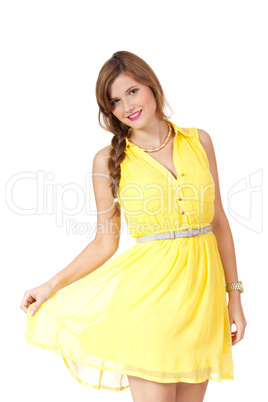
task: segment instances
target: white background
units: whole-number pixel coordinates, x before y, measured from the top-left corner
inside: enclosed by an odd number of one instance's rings
[[[171,120],[180,127],[196,127],[206,130],[211,135],[216,153],[222,200],[232,231],[235,244],[239,280],[243,280],[245,291],[241,296],[245,316],[248,323],[244,339],[233,347],[234,372],[235,380],[210,381],[204,400],[221,402],[245,399],[264,400],[266,392],[267,337],[266,333],[267,281],[267,227],[264,223],[264,183],[267,166],[267,33],[266,2],[258,0],[192,1],[103,1],[94,3],[89,1],[1,1],[0,17],[1,55],[1,195],[2,248],[1,303],[2,307],[1,334],[1,366],[3,382],[0,391],[7,401],[23,398],[40,402],[47,401],[131,401],[130,389],[121,392],[97,391],[79,384],[72,377],[59,356],[27,344],[24,339],[26,316],[19,306],[25,291],[46,281],[71,262],[94,237],[94,231],[83,233],[83,223],[96,224],[95,203],[90,177],[93,157],[97,151],[110,143],[112,136],[98,125],[95,86],[98,73],[104,62],[119,50],[128,50],[140,56],[153,68],[159,79],[174,113]],[[60,219],[62,211],[76,207],[77,200],[75,191],[68,190],[68,186],[80,188],[80,202],[84,198],[91,207],[90,214],[82,206]],[[44,176],[44,194],[37,199],[36,179],[13,180],[38,173]],[[135,243],[124,225],[118,254]],[[76,223],[77,231],[67,232],[66,219],[71,219]],[[38,207],[40,212],[27,215],[26,209]],[[86,187],[86,175],[90,178]]]

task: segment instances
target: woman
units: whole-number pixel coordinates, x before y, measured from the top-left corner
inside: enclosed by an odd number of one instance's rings
[[[238,280],[232,235],[221,201],[215,155],[210,135],[202,129],[179,127],[168,119],[163,110],[167,103],[161,86],[155,74],[145,61],[130,52],[121,51],[115,53],[101,68],[96,86],[96,94],[99,107],[99,123],[106,130],[114,134],[110,145],[98,151],[93,160],[93,183],[98,215],[98,228],[94,240],[65,268],[43,285],[25,292],[21,305],[27,316],[27,330],[25,336],[27,342],[61,355],[74,378],[82,384],[98,389],[120,391],[129,387],[134,401],[174,402],[183,401],[199,402],[203,400],[209,380],[233,379],[232,347],[244,337],[246,323],[241,303],[242,282]],[[137,243],[109,261],[118,248],[121,224],[120,207],[122,208],[131,234]],[[231,333],[231,326],[234,322],[238,331]],[[227,307],[226,290],[230,296]]]

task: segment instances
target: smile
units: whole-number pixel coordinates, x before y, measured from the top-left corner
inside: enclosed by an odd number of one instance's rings
[[[142,110],[139,111],[129,116],[128,115],[128,119],[132,120],[136,120],[140,115],[142,111]]]

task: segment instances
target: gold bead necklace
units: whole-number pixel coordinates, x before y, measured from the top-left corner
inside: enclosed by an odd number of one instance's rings
[[[171,125],[166,120],[167,126],[168,124],[169,129],[168,133],[163,143],[158,147],[154,149],[147,149],[139,147],[142,150],[146,152],[155,152],[161,149],[166,145],[169,140],[171,135],[172,129]],[[132,142],[130,138],[129,141],[133,144],[137,146],[137,145]],[[131,127],[128,131],[130,132],[132,129]]]

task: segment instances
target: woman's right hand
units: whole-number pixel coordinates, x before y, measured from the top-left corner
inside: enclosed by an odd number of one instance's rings
[[[27,314],[28,307],[33,303],[34,303],[30,311],[30,315],[33,316],[37,311],[43,302],[45,302],[54,293],[53,290],[52,285],[48,282],[45,283],[32,289],[26,291],[24,294],[20,307],[23,311]]]

